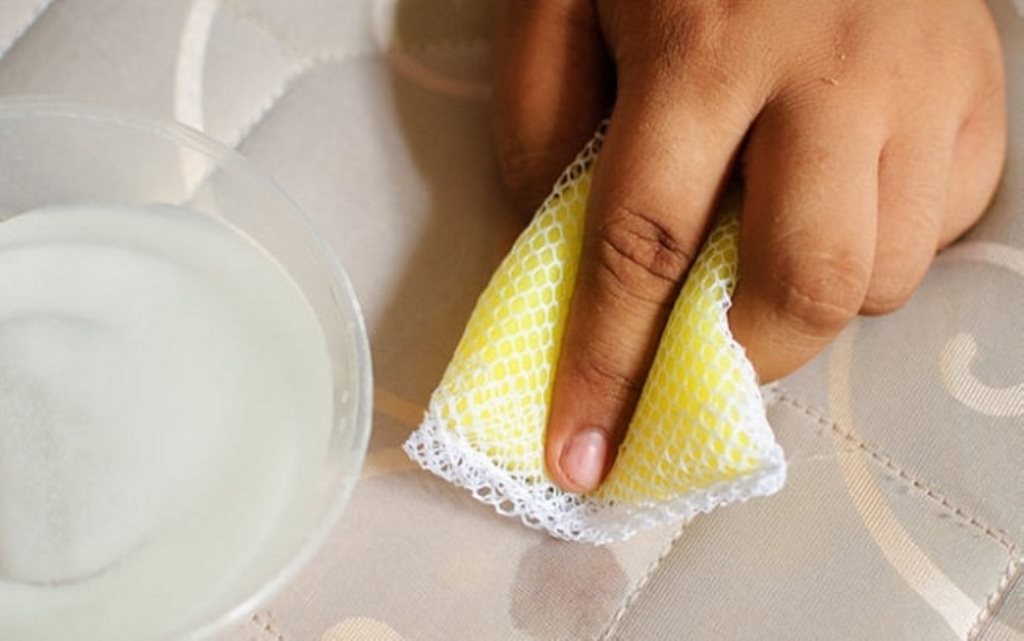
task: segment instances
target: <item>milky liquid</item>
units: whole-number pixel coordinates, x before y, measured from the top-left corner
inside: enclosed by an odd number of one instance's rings
[[[59,206],[23,214],[0,223],[0,639],[153,639],[234,603],[254,590],[290,553],[308,525],[318,473],[322,470],[332,423],[332,382],[323,331],[300,291],[276,262],[238,233],[202,215],[169,206],[120,207]]]

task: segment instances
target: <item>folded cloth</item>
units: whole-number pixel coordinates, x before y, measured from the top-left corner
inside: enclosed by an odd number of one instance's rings
[[[422,467],[469,491],[502,514],[519,516],[525,524],[564,539],[600,543],[625,539],[643,528],[690,517],[722,505],[776,492],[785,481],[785,459],[768,423],[754,368],[729,332],[726,315],[738,273],[738,219],[734,213],[723,213],[695,262],[673,308],[625,438],[607,478],[596,491],[583,495],[564,491],[554,484],[545,467],[544,444],[553,380],[582,246],[585,211],[594,164],[604,136],[600,130],[567,170],[483,291],[453,358],[431,399],[423,423],[404,444],[407,454]]]

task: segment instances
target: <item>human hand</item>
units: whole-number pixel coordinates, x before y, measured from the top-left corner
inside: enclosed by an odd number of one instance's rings
[[[880,314],[900,308],[924,276],[937,250],[957,238],[979,218],[997,186],[1005,154],[1006,120],[1002,60],[997,34],[983,0],[651,0],[643,3],[611,0],[504,0],[496,40],[495,131],[504,178],[526,207],[532,210],[610,110],[611,120],[593,181],[581,261],[554,386],[546,448],[547,466],[557,484],[570,491],[594,490],[609,469],[634,408],[679,287],[707,231],[716,200],[738,161],[744,181],[740,245],[740,278],[728,319],[763,382],[784,376],[815,356],[857,313]]]

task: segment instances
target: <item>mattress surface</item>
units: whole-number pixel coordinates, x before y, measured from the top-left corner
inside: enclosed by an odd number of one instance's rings
[[[400,449],[439,379],[479,292],[519,228],[500,183],[487,129],[493,4],[453,0],[5,0],[0,5],[0,95],[49,94],[182,121],[239,150],[268,171],[309,212],[346,265],[359,294],[371,335],[376,383],[374,428],[366,465],[350,506],[320,553],[283,592],[218,637],[223,641],[522,639],[755,639],[1024,640],[1024,86],[1024,1],[990,0],[1004,40],[1011,107],[1010,151],[1005,177],[993,207],[964,240],[940,256],[909,304],[895,315],[855,321],[821,357],[767,391],[770,420],[788,457],[789,481],[781,493],[605,547],[562,543],[507,519],[412,465]]]

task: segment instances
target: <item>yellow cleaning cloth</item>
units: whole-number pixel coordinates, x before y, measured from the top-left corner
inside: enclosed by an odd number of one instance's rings
[[[594,493],[583,495],[562,491],[550,480],[544,461],[545,432],[555,369],[582,246],[585,210],[594,163],[603,138],[600,131],[564,174],[492,278],[478,302],[452,360],[430,402],[423,424],[406,441],[405,451],[424,468],[468,490],[503,514],[519,516],[526,525],[543,529],[560,538],[597,543],[626,539],[640,529],[692,516],[732,502],[774,493],[785,483],[785,460],[767,421],[754,370],[729,332],[726,315],[737,277],[738,221],[734,214],[723,215],[696,260],[673,309],[625,439],[607,479]]]

